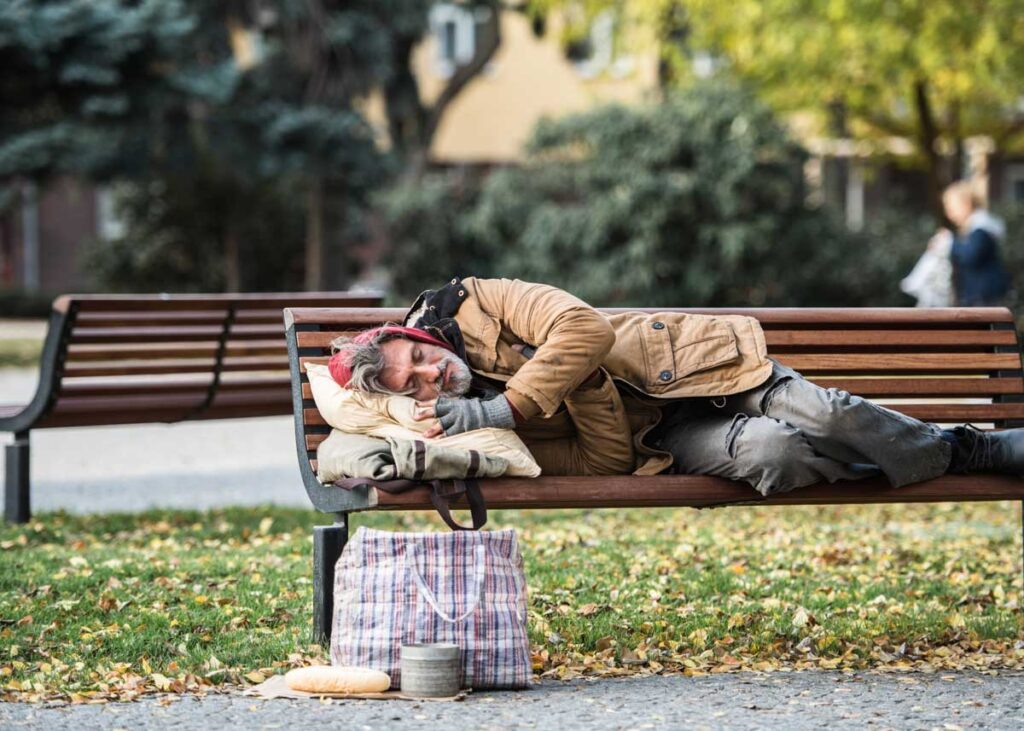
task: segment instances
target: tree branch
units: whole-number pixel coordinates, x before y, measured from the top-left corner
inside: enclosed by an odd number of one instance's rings
[[[1001,150],[1009,141],[1024,130],[1024,115],[1013,120],[1006,129],[994,138],[994,143],[997,150]]]
[[[866,113],[863,117],[864,121],[879,131],[895,136],[904,137],[911,135],[911,131],[908,125],[891,116],[875,111],[876,112]]]
[[[494,56],[501,42],[500,24],[501,2],[493,2],[488,4],[490,12],[487,22],[478,37],[482,36],[481,42],[476,47],[473,59],[467,64],[457,68],[440,95],[427,111],[425,124],[421,132],[420,144],[425,157],[445,111],[449,105],[468,84],[472,80],[481,72]]]

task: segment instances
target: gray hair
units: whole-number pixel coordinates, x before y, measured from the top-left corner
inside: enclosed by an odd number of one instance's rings
[[[399,339],[408,339],[405,335],[393,332],[379,332],[370,339],[357,342],[356,338],[344,336],[334,339],[331,344],[332,353],[345,353],[351,370],[351,375],[347,388],[391,395],[408,395],[415,390],[395,391],[386,387],[379,379],[386,364],[384,354],[379,347],[385,343]],[[385,326],[395,325],[387,322]]]

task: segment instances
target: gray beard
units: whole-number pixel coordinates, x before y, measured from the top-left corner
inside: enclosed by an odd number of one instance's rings
[[[442,388],[439,381],[438,392],[440,397],[453,398],[465,395],[470,390],[472,379],[472,374],[467,364],[453,353],[446,353],[441,362],[447,370],[448,363],[452,364],[452,371],[447,388]]]

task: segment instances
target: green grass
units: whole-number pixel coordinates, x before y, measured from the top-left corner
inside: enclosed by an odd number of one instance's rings
[[[489,527],[519,528],[530,589],[530,630],[536,673],[556,677],[682,671],[690,674],[732,670],[818,667],[923,669],[972,667],[984,670],[1024,666],[1024,625],[1020,612],[1021,563],[1019,507],[1011,503],[961,505],[596,511],[492,512]],[[327,659],[322,650],[309,644],[311,527],[324,519],[311,511],[270,508],[84,517],[44,514],[27,525],[0,528],[0,697],[8,699],[64,698],[76,701],[131,697],[154,690],[191,691],[222,683],[254,682],[292,665]],[[438,519],[427,513],[354,515],[353,524],[399,530],[444,530]]]
[[[35,339],[0,339],[0,367],[38,367],[40,354],[42,349],[42,341]]]

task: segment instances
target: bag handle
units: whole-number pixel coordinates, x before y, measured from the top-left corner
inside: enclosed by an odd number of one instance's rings
[[[434,480],[430,483],[431,487],[430,501],[433,505],[446,525],[454,531],[465,530],[478,530],[487,522],[487,510],[477,480],[473,479],[451,481]],[[472,527],[466,527],[455,522],[450,513],[451,502],[464,493],[470,508],[472,523]]]
[[[465,530],[478,530],[487,523],[487,512],[485,503],[477,481],[473,479],[433,480],[428,483],[422,481],[405,479],[381,480],[366,478],[349,477],[337,480],[332,484],[347,490],[368,486],[393,494],[401,493],[426,484],[430,490],[430,500],[444,522],[452,531]],[[472,518],[472,527],[457,524],[451,515],[451,502],[463,494],[466,495]]]
[[[476,588],[469,607],[462,615],[453,618],[441,609],[435,595],[427,585],[420,572],[417,559],[420,551],[420,544],[413,544],[409,547],[407,564],[420,593],[438,616],[446,622],[454,624],[462,621],[476,611],[481,600],[484,586],[484,579],[486,555],[486,547],[482,544],[478,544],[475,548],[475,574]]]

